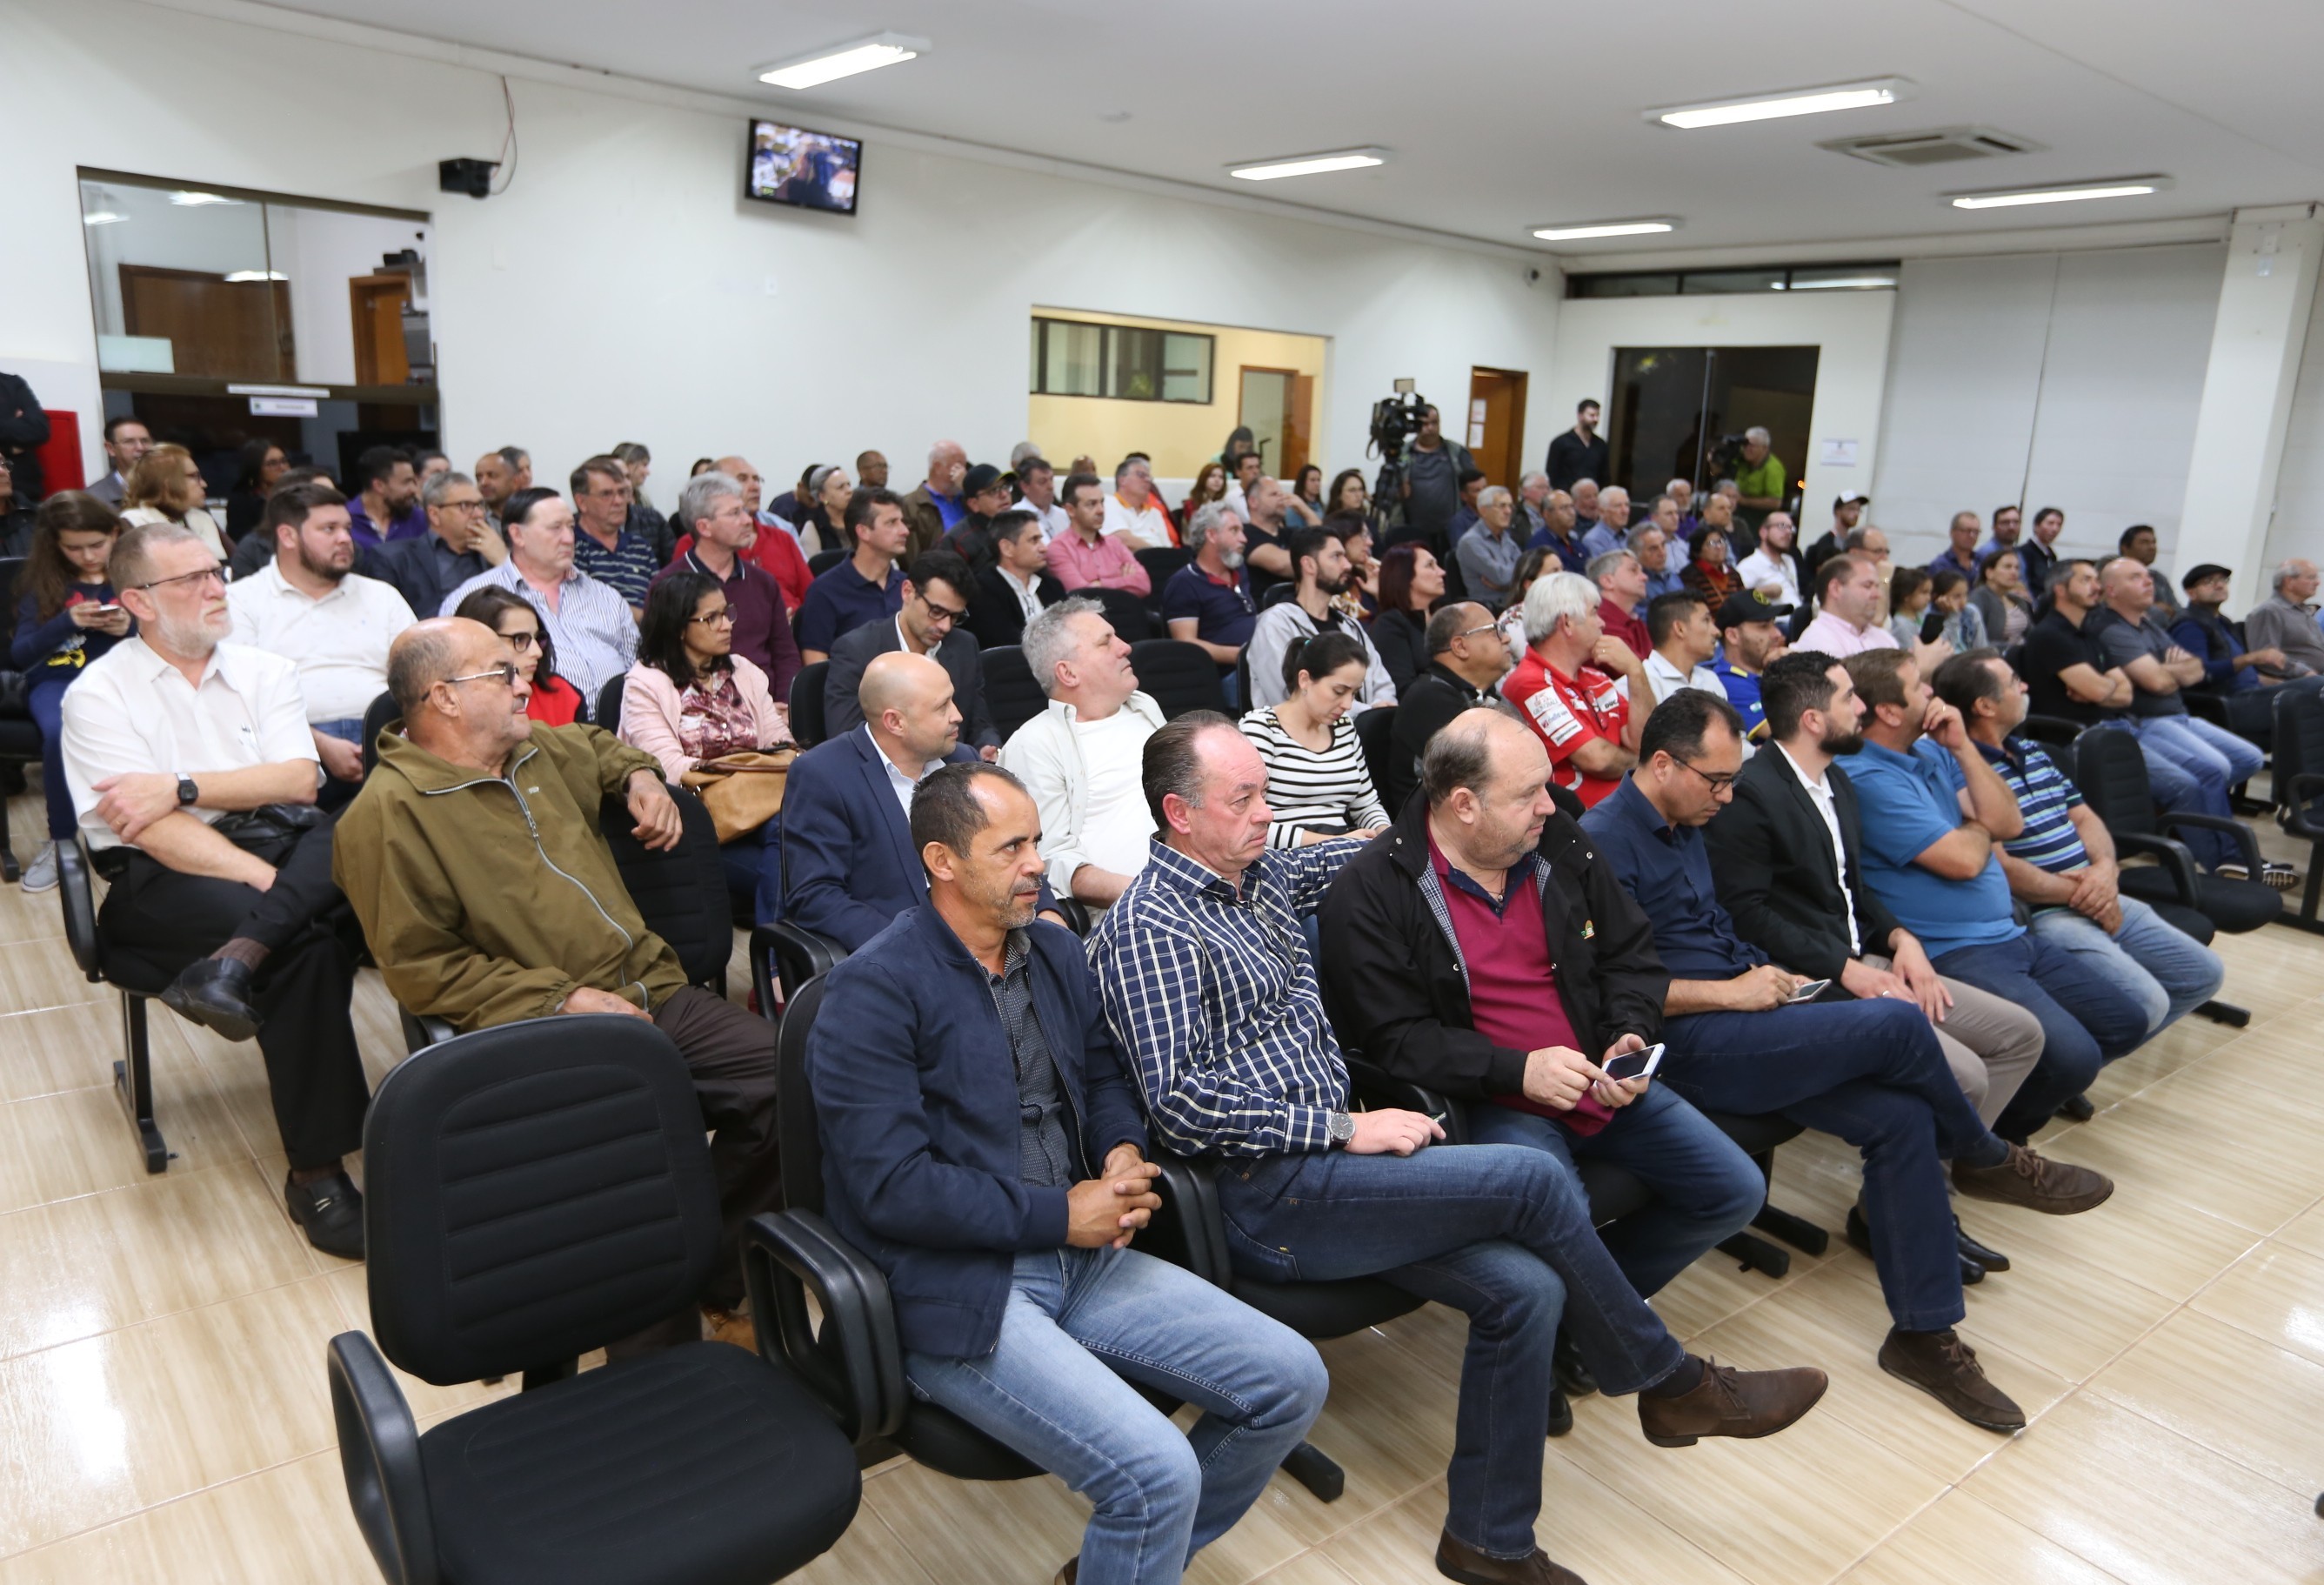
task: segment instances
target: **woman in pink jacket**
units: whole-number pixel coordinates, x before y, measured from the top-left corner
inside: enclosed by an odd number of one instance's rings
[[[637,660],[626,677],[617,735],[624,742],[657,757],[669,781],[676,783],[697,762],[735,753],[791,746],[794,739],[771,697],[766,675],[753,661],[732,654],[733,622],[723,586],[710,576],[687,571],[666,577],[652,586],[642,615]],[[752,901],[754,919],[769,923],[779,916],[781,892],[779,817],[724,844],[722,851],[731,891]]]

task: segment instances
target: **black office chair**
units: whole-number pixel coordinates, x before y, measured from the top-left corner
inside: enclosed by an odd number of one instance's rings
[[[1137,560],[1148,574],[1151,590],[1148,604],[1149,609],[1158,614],[1161,597],[1167,581],[1193,560],[1194,552],[1182,546],[1143,547],[1133,553]]]
[[[1024,723],[1041,714],[1048,706],[1047,696],[1031,671],[1019,645],[989,648],[981,652],[984,696],[996,726],[1004,742]]]
[[[1391,752],[1390,739],[1397,714],[1393,706],[1379,706],[1361,710],[1355,714],[1353,723],[1355,733],[1375,790],[1385,789]],[[1399,812],[1388,810],[1391,819]]]
[[[591,722],[609,733],[618,733],[621,727],[622,703],[625,691],[626,673],[613,675],[602,686],[595,702],[595,712]]]
[[[1294,582],[1285,581],[1277,584],[1268,589],[1259,603],[1259,608],[1262,611],[1296,597],[1296,586]]]
[[[69,842],[58,844],[59,893],[64,918],[68,945],[76,963],[89,983],[113,983],[120,993],[124,1057],[114,1064],[114,1086],[132,1127],[136,1131],[148,1174],[164,1172],[170,1155],[154,1119],[147,1004],[168,982],[106,953],[97,927],[92,878],[95,869],[85,838],[78,834]]]
[[[850,558],[852,551],[845,548],[835,548],[816,552],[810,556],[807,562],[812,577],[819,577]]]
[[[788,694],[788,723],[795,741],[802,751],[822,742],[826,735],[824,692],[829,664],[827,660],[804,666],[794,677]]]
[[[22,701],[26,675],[0,668],[0,764],[21,780],[27,767],[41,764],[45,746],[40,728]],[[7,641],[13,639],[17,596],[15,585],[27,558],[0,557],[0,659],[5,659]],[[0,880],[14,884],[21,879],[21,863],[14,847],[12,824],[5,794],[12,786],[0,791]]]
[[[1144,600],[1126,590],[1090,586],[1074,592],[1096,600],[1117,636],[1134,646],[1156,637],[1153,623]]]
[[[1155,699],[1167,720],[1199,708],[1225,713],[1227,708],[1217,664],[1207,652],[1190,641],[1154,639],[1132,646],[1131,662],[1141,690]]]
[[[363,769],[365,779],[375,769],[379,760],[378,740],[389,724],[400,718],[401,713],[392,693],[382,693],[367,706],[363,719],[362,740]]]
[[[2312,933],[2324,934],[2324,921],[2319,918],[2319,885],[2324,885],[2324,817],[2319,816],[2324,794],[2324,699],[2310,690],[2298,694],[2280,693],[2274,700],[2273,788],[2279,823],[2288,834],[2310,843],[2308,871],[2298,914],[2283,916],[2282,922]]]
[[[327,1359],[344,1478],[356,1520],[389,1585],[539,1580],[760,1582],[790,1574],[831,1547],[853,1523],[862,1491],[854,1454],[815,1398],[774,1356],[706,1341],[684,1344],[576,1374],[577,1356],[692,1308],[716,1260],[722,1224],[693,1082],[670,1038],[641,1020],[596,1015],[539,1019],[475,1032],[412,1056],[382,1083],[364,1124],[366,1276],[374,1337],[355,1330],[333,1338]],[[420,1432],[387,1359],[424,1380],[443,1386],[522,1373],[525,1387]]]
[[[2081,724],[2059,717],[2028,714],[2016,730],[2016,734],[2043,745],[2062,775],[2070,779],[2076,775],[2079,739],[2085,729]]]

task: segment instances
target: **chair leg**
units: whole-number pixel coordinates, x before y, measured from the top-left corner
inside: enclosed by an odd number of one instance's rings
[[[1751,1225],[1774,1236],[1811,1256],[1822,1256],[1829,1245],[1829,1234],[1826,1230],[1804,1219],[1778,1208],[1769,1203],[1755,1217]]]
[[[2227,1003],[2213,999],[2205,1001],[2193,1009],[2196,1013],[2230,1027],[2241,1028],[2248,1026],[2252,1016],[2249,1010],[2235,1004]]]
[[[154,1120],[146,997],[124,991],[122,1000],[125,1060],[114,1064],[115,1087],[131,1123],[138,1132],[149,1175],[164,1172],[170,1154]]]
[[[1304,1441],[1281,1461],[1280,1469],[1323,1502],[1336,1502],[1344,1492],[1345,1474],[1341,1466],[1309,1442]]]
[[[0,797],[0,881],[14,884],[21,880],[21,866],[13,846],[13,831],[6,800]]]
[[[1758,1271],[1773,1278],[1780,1278],[1788,1274],[1789,1254],[1774,1244],[1748,1232],[1739,1232],[1717,1245],[1719,1251],[1738,1261],[1743,1269]]]

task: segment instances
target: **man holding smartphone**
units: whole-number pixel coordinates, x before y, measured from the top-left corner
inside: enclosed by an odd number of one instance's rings
[[[1653,1190],[1655,1202],[1602,1230],[1605,1247],[1641,1297],[1651,1297],[1695,1258],[1748,1225],[1766,1199],[1763,1175],[1745,1153],[1692,1105],[1646,1076],[1618,1080],[1607,1072],[1618,1061],[1633,1066],[1660,1033],[1668,977],[1654,950],[1652,927],[1572,817],[1552,799],[1547,755],[1530,730],[1499,710],[1470,709],[1433,736],[1421,760],[1421,790],[1390,830],[1351,861],[1321,908],[1323,991],[1333,1024],[1348,1046],[1392,1075],[1470,1103],[1469,1135],[1477,1143],[1521,1145],[1549,1153],[1568,1167],[1590,1158],[1622,1165]],[[1555,1363],[1566,1393],[1591,1389],[1571,1340],[1561,1332]]]

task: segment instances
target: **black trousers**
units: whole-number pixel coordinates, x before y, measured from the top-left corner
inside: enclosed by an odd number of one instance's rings
[[[654,1014],[655,1024],[675,1042],[691,1071],[706,1125],[714,1134],[710,1157],[721,1201],[722,1239],[718,1262],[702,1296],[705,1302],[730,1311],[741,1304],[744,1288],[741,1260],[741,1230],[748,1217],[779,1208],[781,1197],[777,1126],[777,1072],[774,1024],[736,1004],[690,985],[671,995]]]
[[[252,937],[271,950],[254,981],[255,1007],[263,1022],[258,1037],[279,1129],[292,1168],[321,1167],[359,1148],[369,1093],[349,1013],[360,933],[331,879],[331,825],[307,832],[280,862],[275,884],[264,892],[237,882],[174,872],[143,852],[130,852],[100,911],[98,926],[110,976],[131,987],[156,989],[236,935]]]

